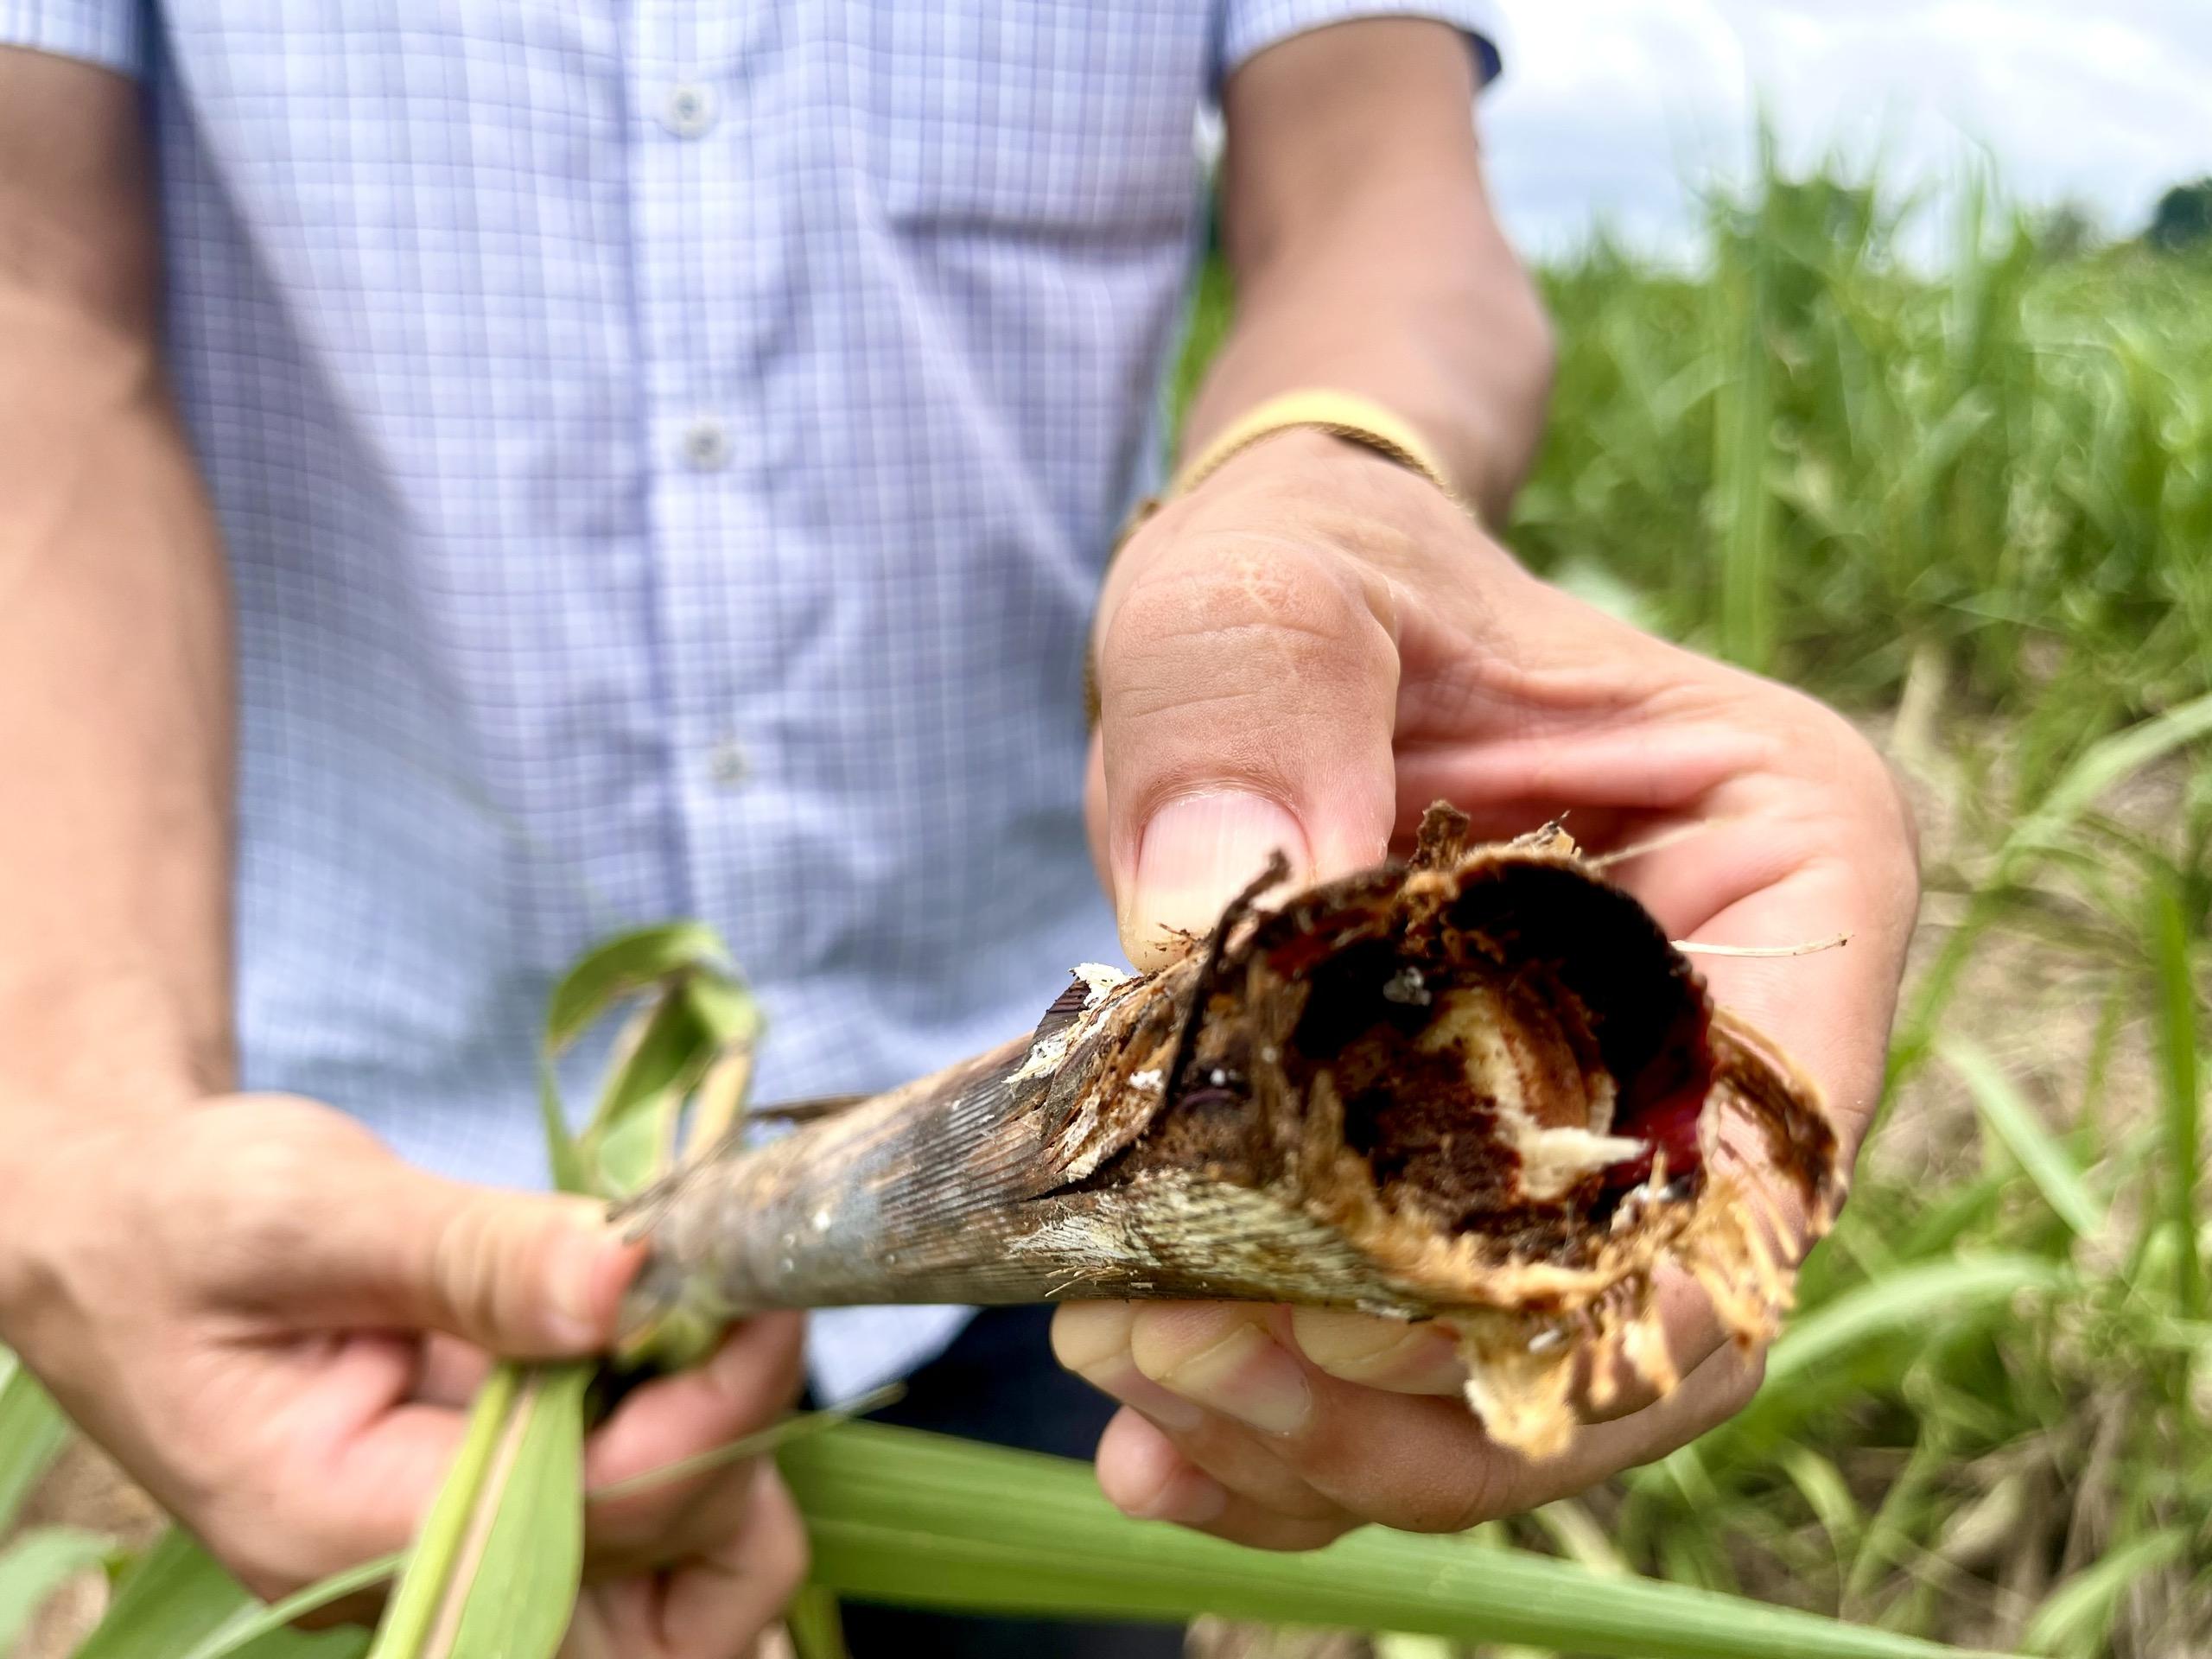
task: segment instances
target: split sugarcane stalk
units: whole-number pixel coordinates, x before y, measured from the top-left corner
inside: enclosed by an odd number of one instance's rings
[[[641,1316],[680,1305],[718,1319],[765,1308],[910,1302],[1015,1303],[1080,1298],[1227,1299],[1343,1306],[1452,1325],[1470,1367],[1469,1399],[1497,1440],[1540,1455],[1564,1441],[1577,1363],[1621,1359],[1662,1389],[1675,1381],[1656,1309],[1656,1281],[1670,1267],[1694,1277],[1738,1340],[1767,1337],[1789,1298],[1789,1234],[1766,1185],[1721,1156],[1745,1137],[1816,1233],[1841,1196],[1839,1144],[1815,1090],[1769,1042],[1711,1005],[1696,973],[1637,901],[1597,874],[1556,827],[1504,845],[1470,845],[1465,818],[1440,804],[1428,812],[1414,858],[1309,888],[1267,910],[1256,901],[1284,876],[1279,861],[1179,962],[1143,977],[1086,966],[1025,1038],[754,1146],[733,1141],[640,1200],[632,1215],[652,1252],[633,1300]]]

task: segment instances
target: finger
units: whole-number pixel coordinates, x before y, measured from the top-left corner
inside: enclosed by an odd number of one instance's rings
[[[799,1382],[803,1322],[796,1313],[762,1315],[736,1326],[705,1366],[647,1384],[629,1395],[586,1445],[586,1491],[589,1493],[730,1444],[772,1422],[796,1396]],[[665,1560],[725,1542],[733,1511],[727,1494],[744,1485],[727,1471],[714,1471],[588,1504],[587,1543],[601,1570],[644,1560]]]
[[[296,1188],[248,1200],[260,1206],[241,1231],[256,1262],[257,1294],[310,1327],[378,1325],[446,1332],[498,1354],[520,1358],[594,1352],[610,1339],[621,1292],[639,1256],[607,1225],[602,1205],[585,1198],[514,1192],[447,1181],[386,1156],[346,1173],[345,1190],[335,1196]]]
[[[494,1361],[483,1349],[441,1333],[431,1333],[421,1342],[421,1361],[412,1396],[419,1402],[459,1408],[469,1405],[490,1372]]]
[[[1873,870],[1825,861],[1797,871],[1776,886],[1731,906],[1697,931],[1697,938],[1714,943],[1787,944],[1849,934],[1847,944],[1812,955],[1777,959],[1697,957],[1715,1001],[1768,1035],[1821,1086],[1849,1149],[1871,1120],[1883,1086],[1888,1039],[1918,888],[1910,870],[1895,871],[1887,882]]]
[[[442,1484],[465,1434],[465,1418],[458,1409],[408,1403],[418,1359],[414,1343],[384,1334],[359,1334],[339,1338],[320,1337],[233,1357],[207,1381],[253,1431],[236,1449],[240,1457],[192,1507],[196,1528],[214,1552],[257,1594],[268,1599],[406,1545]],[[356,1616],[374,1599],[340,1610]]]
[[[1389,1392],[1462,1398],[1467,1376],[1456,1335],[1441,1323],[1408,1321],[1334,1309],[1297,1307],[1289,1310],[1288,1345],[1316,1368],[1343,1381]],[[1116,1348],[1103,1341],[1077,1369],[1098,1387],[1174,1431],[1197,1427],[1196,1408],[1144,1375],[1128,1348],[1135,1309],[1113,1304],[1122,1312]],[[1707,1294],[1687,1275],[1669,1268],[1656,1274],[1655,1297],[1675,1378],[1701,1363],[1726,1338]],[[1584,1361],[1570,1394],[1585,1421],[1607,1421],[1642,1409],[1659,1398],[1663,1388],[1618,1354],[1601,1368]]]
[[[1202,1409],[1141,1375],[1130,1352],[1129,1335],[1136,1310],[1133,1304],[1122,1302],[1082,1302],[1064,1304],[1055,1311],[1051,1327],[1051,1341],[1057,1362],[1103,1392],[1170,1427],[1195,1427],[1203,1418]]]
[[[1322,1547],[1357,1524],[1356,1518],[1338,1509],[1313,1516],[1289,1516],[1232,1491],[1198,1468],[1164,1432],[1136,1413],[1124,1409],[1110,1421],[1099,1446],[1097,1466],[1101,1490],[1116,1507],[1134,1518],[1165,1520],[1249,1547],[1282,1550],[1300,1550]]]
[[[1897,987],[1918,893],[1904,842],[1891,826],[1864,825],[1857,853],[1798,842],[1768,827],[1762,847],[1758,825],[1726,824],[1707,844],[1683,843],[1674,859],[1656,854],[1637,876],[1639,894],[1677,935],[1704,944],[1770,947],[1847,937],[1845,944],[1805,955],[1767,959],[1692,953],[1714,1001],[1766,1034],[1821,1086],[1849,1147],[1854,1146],[1878,1100]],[[1818,827],[1799,833],[1815,843],[1830,835]]]
[[[596,1527],[588,1539],[585,1577],[595,1581],[657,1572],[721,1548],[748,1525],[753,1484],[760,1459],[748,1459],[721,1466],[691,1482],[684,1499],[659,1511],[645,1513],[623,1528]]]
[[[1458,1396],[1463,1393],[1467,1376],[1454,1332],[1434,1321],[1411,1322],[1340,1310],[1299,1307],[1290,1311],[1290,1335],[1296,1350],[1321,1370],[1343,1381],[1390,1392]]]
[[[1127,579],[1101,629],[1097,654],[1107,859],[1125,948],[1140,966],[1155,966],[1173,952],[1176,934],[1204,935],[1231,898],[1281,850],[1301,881],[1375,862],[1386,849],[1396,808],[1391,742],[1397,687],[1396,655],[1380,584],[1344,561],[1274,537],[1192,534],[1157,549],[1141,571]]]
[[[755,1653],[757,1639],[791,1598],[804,1578],[808,1557],[805,1538],[797,1509],[770,1465],[750,1465],[739,1486],[745,1521],[708,1549],[664,1572],[644,1570],[585,1584],[561,1652],[563,1659],[725,1659]]]
[[[1651,638],[1529,576],[1502,555],[1478,582],[1439,589],[1434,575],[1415,580],[1415,590],[1439,595],[1437,603],[1402,605],[1399,638],[1405,673],[1397,720],[1403,798],[1412,813],[1440,796],[1473,811],[1484,834],[1497,834],[1516,816],[1539,823],[1570,807],[1580,819],[1604,810],[1676,810],[1761,762],[1772,743],[1738,717],[1748,688],[1774,689]]]
[[[1206,1413],[1195,1428],[1170,1430],[1157,1423],[1151,1424],[1172,1443],[1182,1459],[1246,1505],[1284,1519],[1308,1522],[1334,1521],[1341,1524],[1349,1519],[1342,1506],[1317,1491],[1253,1434],[1225,1417]]]
[[[743,1529],[677,1567],[665,1583],[660,1621],[664,1652],[672,1659],[734,1659],[749,1653],[763,1629],[783,1610],[804,1580],[809,1561],[806,1538],[797,1506],[770,1462],[758,1465],[750,1483],[748,1519]]]
[[[1602,1366],[1585,1354],[1579,1361],[1570,1395],[1583,1421],[1595,1424],[1625,1418],[1656,1403],[1679,1379],[1694,1373],[1728,1338],[1708,1294],[1681,1268],[1662,1265],[1654,1275],[1653,1299],[1660,1327],[1664,1335],[1672,1375],[1655,1379],[1638,1369],[1623,1352],[1615,1351]]]
[[[1624,862],[1616,874],[1676,937],[1710,944],[1775,948],[1848,935],[1848,945],[1802,956],[1763,958],[1701,956],[1695,961],[1719,1000],[1775,1038],[1828,1092],[1830,1102],[1854,1128],[1872,1109],[1904,957],[1919,900],[1916,838],[1910,810],[1885,763],[1846,720],[1810,699],[1744,677],[1732,677],[1733,725],[1763,743],[1763,754],[1700,804],[1710,827],[1695,836]]]
[[[1662,1454],[1733,1412],[1756,1386],[1761,1363],[1731,1346],[1723,1347],[1660,1402],[1630,1416],[1580,1429],[1559,1457],[1535,1461],[1491,1443],[1464,1403],[1434,1397],[1389,1394],[1340,1381],[1301,1361],[1259,1321],[1178,1318],[1189,1310],[1147,1307],[1140,1312],[1132,1332],[1133,1352],[1145,1374],[1212,1412],[1234,1419],[1314,1490],[1353,1514],[1409,1530],[1454,1530],[1574,1492],[1621,1468]]]
[[[1591,822],[1590,842],[1605,844],[1596,828],[1621,815],[1682,812],[1695,808],[1770,752],[1771,743],[1719,720],[1672,728],[1636,723],[1609,711],[1605,727],[1580,730],[1562,721],[1555,730],[1539,721],[1528,734],[1480,742],[1460,738],[1433,747],[1408,747],[1400,757],[1402,817],[1415,822],[1427,803],[1444,798],[1473,810],[1478,832],[1493,837],[1516,834],[1563,814],[1580,840],[1584,820]]]
[[[1753,1395],[1764,1374],[1764,1356],[1728,1344],[1716,1350],[1673,1390],[1641,1412],[1578,1429],[1565,1452],[1536,1460],[1501,1448],[1482,1433],[1470,1414],[1454,1413],[1445,1402],[1407,1400],[1405,1406],[1421,1408],[1419,1425],[1407,1424],[1402,1443],[1386,1440],[1393,1426],[1379,1421],[1363,1423],[1340,1398],[1328,1402],[1338,1431],[1300,1447],[1289,1459],[1316,1487],[1356,1511],[1412,1530],[1459,1530],[1580,1493],[1602,1479],[1666,1456],[1734,1415]]]
[[[1315,1409],[1315,1380],[1325,1376],[1298,1357],[1287,1344],[1288,1311],[1248,1303],[1160,1303],[1136,1309],[1129,1332],[1132,1356],[1143,1376],[1205,1410],[1219,1412],[1264,1433],[1287,1438],[1306,1429]]]
[[[1338,1506],[1323,1498],[1268,1449],[1233,1423],[1175,1395],[1141,1374],[1125,1351],[1116,1365],[1097,1369],[1116,1378],[1097,1385],[1169,1437],[1186,1463],[1228,1491],[1279,1515],[1300,1519],[1325,1518],[1338,1514]],[[1179,1502],[1178,1513],[1161,1512],[1160,1517],[1186,1522],[1194,1505]]]

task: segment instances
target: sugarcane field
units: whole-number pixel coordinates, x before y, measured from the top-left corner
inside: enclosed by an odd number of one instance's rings
[[[0,1659],[2212,1659],[2212,1211],[2206,1203],[2212,957],[2212,15],[2160,5],[1824,9],[1789,0],[1630,0],[1560,12],[1494,0],[569,5],[0,0],[0,725],[16,810],[0,816]]]

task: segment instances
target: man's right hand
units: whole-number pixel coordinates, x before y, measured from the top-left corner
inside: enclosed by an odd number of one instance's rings
[[[257,1593],[270,1598],[406,1543],[448,1467],[489,1356],[557,1358],[604,1348],[635,1260],[590,1201],[465,1186],[412,1169],[342,1113],[296,1097],[231,1096],[69,1126],[0,1190],[0,1332],[81,1426]],[[737,1467],[593,1507],[588,1519],[588,1570],[599,1577],[572,1639],[573,1649],[723,1659],[775,1615],[804,1573],[804,1545],[790,1502],[766,1465]],[[598,1488],[726,1443],[767,1422],[793,1398],[798,1377],[799,1322],[782,1316],[743,1325],[705,1368],[637,1389],[588,1443],[587,1485]]]
[[[631,1262],[587,1204],[465,1188],[409,1169],[345,1116],[307,1101],[213,1094],[230,1073],[232,664],[219,531],[161,367],[161,257],[138,88],[112,72],[35,51],[0,48],[0,762],[13,809],[0,816],[0,1330],[81,1425],[257,1592],[272,1595],[404,1545],[443,1476],[488,1357],[585,1354],[605,1343]],[[574,1654],[728,1659],[775,1612],[802,1572],[804,1546],[788,1499],[765,1464],[662,1486],[587,1512],[588,1591],[570,1636]],[[705,1368],[632,1392],[588,1445],[586,1485],[600,1486],[730,1441],[779,1412],[797,1386],[797,1320],[751,1322]]]

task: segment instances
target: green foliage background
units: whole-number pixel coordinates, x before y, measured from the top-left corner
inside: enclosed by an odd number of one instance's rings
[[[1803,685],[1856,713],[1906,777],[1923,822],[1929,902],[1902,1016],[1887,1117],[1841,1229],[1810,1266],[1798,1326],[1754,1408],[1695,1447],[1558,1516],[1510,1529],[1522,1541],[1980,1646],[2165,1659],[2202,1653],[2212,1624],[2212,1325],[2206,1324],[2200,1114],[2212,758],[2212,260],[2126,245],[2083,250],[1978,188],[1962,194],[1942,267],[1916,270],[1898,251],[1910,213],[1866,179],[1783,176],[1770,162],[1756,189],[1712,207],[1702,270],[1656,271],[1603,240],[1543,276],[1561,343],[1551,436],[1508,537],[1537,569],[1676,638]]]
[[[1976,181],[1937,209],[1837,166],[1793,176],[1768,156],[1751,188],[1710,201],[1700,256],[1688,269],[1653,265],[1604,237],[1540,272],[1560,346],[1550,433],[1505,538],[1535,569],[1668,636],[1802,685],[1852,712],[1904,775],[1921,818],[1928,900],[1899,1024],[1891,1100],[1841,1227],[1809,1264],[1799,1318],[1752,1409],[1684,1453],[1491,1535],[1590,1562],[1750,1593],[1966,1644],[2114,1659],[2191,1659],[2212,1632],[2212,1326],[2205,1314],[2201,1072],[2212,797],[2212,248],[2091,243],[2073,215],[2024,213]],[[1228,277],[1205,272],[1175,391],[1180,405],[1234,310]]]

